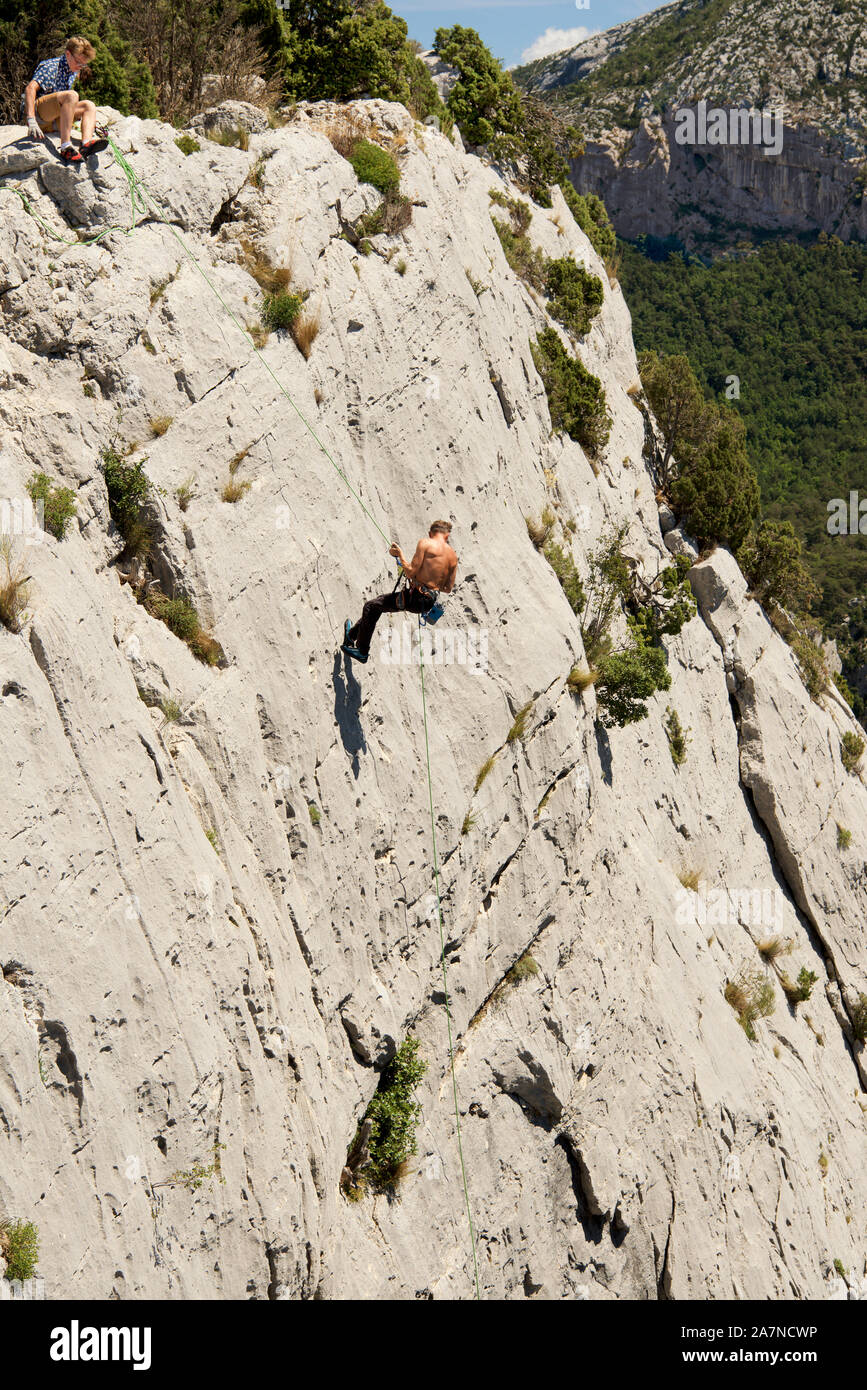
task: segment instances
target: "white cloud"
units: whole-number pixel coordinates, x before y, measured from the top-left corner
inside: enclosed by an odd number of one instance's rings
[[[585,27],[578,27],[567,29],[550,27],[531,44],[521,55],[522,64],[572,48],[595,32]]]

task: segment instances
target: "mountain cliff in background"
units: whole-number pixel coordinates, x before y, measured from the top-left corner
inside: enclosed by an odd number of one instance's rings
[[[685,0],[595,36],[570,50],[519,69],[513,75],[520,86],[546,99],[583,129],[588,140],[585,156],[572,162],[572,176],[579,191],[602,193],[617,231],[629,240],[644,234],[678,238],[688,249],[713,250],[756,235],[833,233],[844,240],[867,237],[867,206],[864,201],[867,118],[867,66],[863,38],[867,15],[867,0],[798,0],[794,3],[769,3],[765,0]],[[750,143],[678,142],[675,110],[701,103],[726,107],[784,111],[784,138],[782,152],[773,155]]]

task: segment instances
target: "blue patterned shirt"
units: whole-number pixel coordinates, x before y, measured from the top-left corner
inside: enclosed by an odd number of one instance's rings
[[[68,64],[64,53],[60,57],[43,61],[37,67],[31,80],[38,84],[37,99],[44,95],[73,88],[77,74],[73,74]],[[21,112],[25,112],[25,98],[22,94],[21,103]]]

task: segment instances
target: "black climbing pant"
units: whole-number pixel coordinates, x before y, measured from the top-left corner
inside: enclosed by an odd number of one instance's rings
[[[408,590],[391,592],[377,597],[365,603],[360,621],[348,633],[346,641],[347,645],[353,646],[363,654],[368,655],[376,624],[383,614],[404,611],[423,615],[429,612],[436,602],[436,595],[414,588]]]

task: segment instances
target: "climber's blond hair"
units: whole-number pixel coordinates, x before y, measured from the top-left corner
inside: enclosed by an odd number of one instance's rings
[[[64,52],[70,52],[75,58],[83,58],[87,64],[95,57],[95,50],[93,45],[86,39],[80,36],[72,36],[67,40]]]

